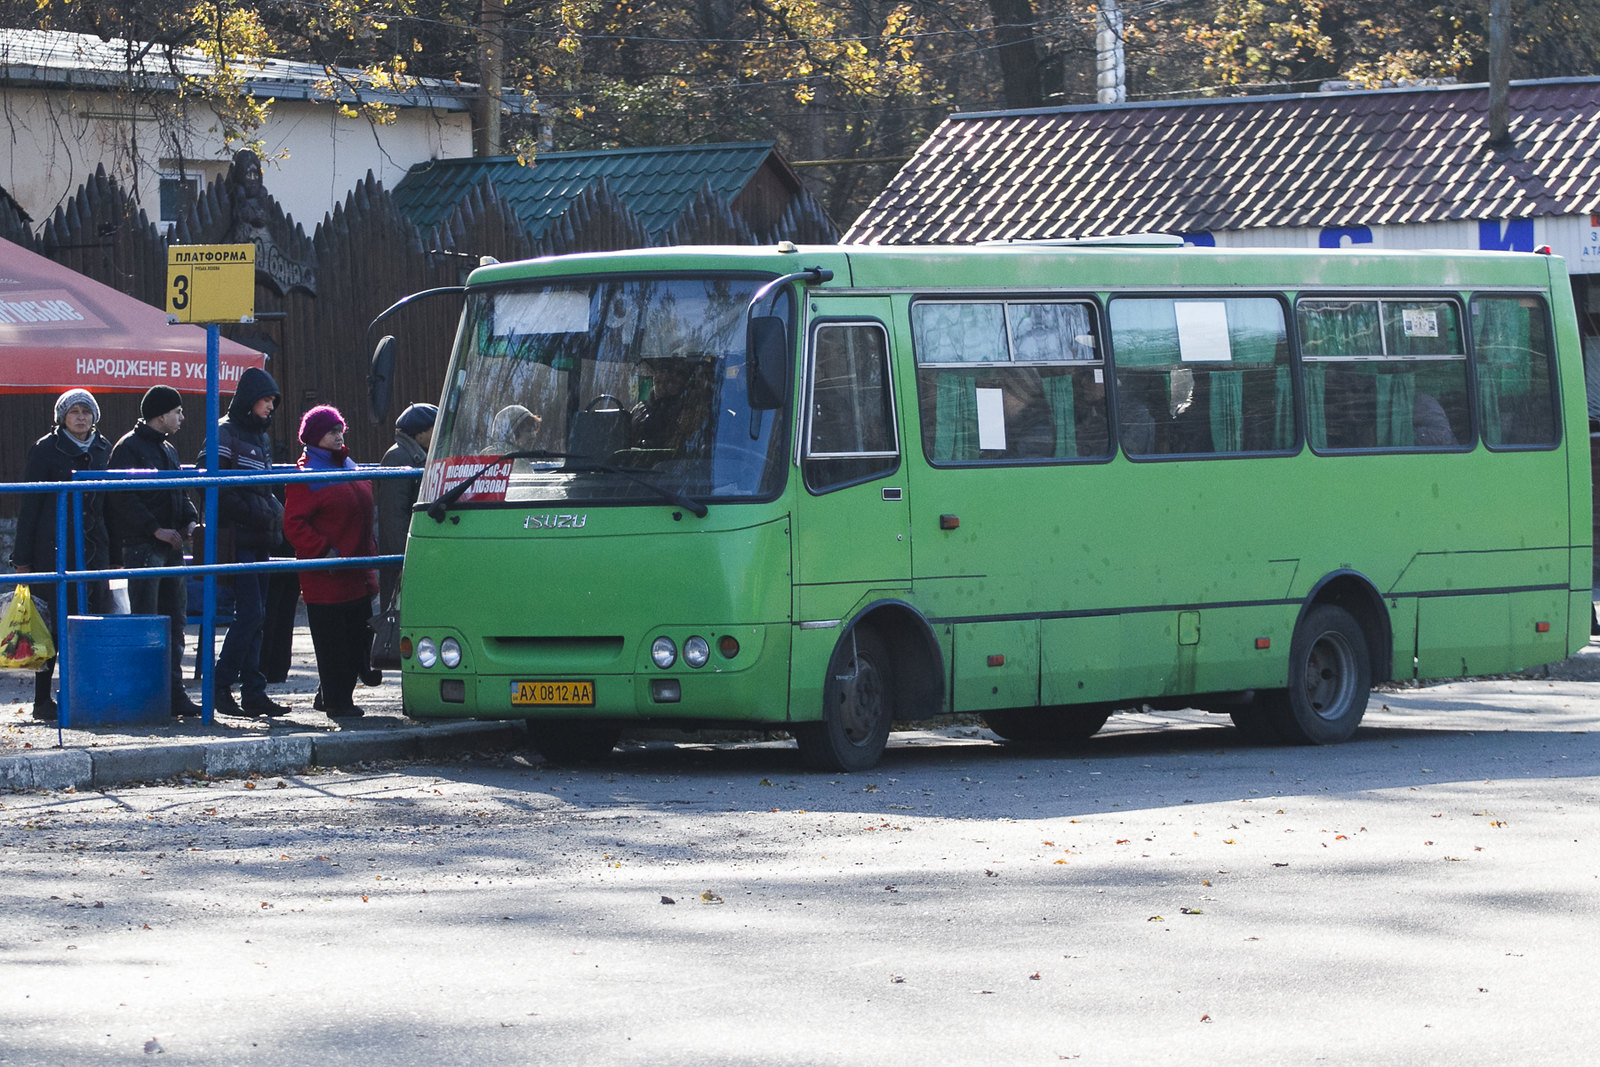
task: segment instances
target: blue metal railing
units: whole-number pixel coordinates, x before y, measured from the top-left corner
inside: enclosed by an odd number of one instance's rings
[[[216,558],[215,497],[220,486],[361,481],[421,477],[417,468],[368,465],[351,470],[307,471],[292,466],[275,466],[272,471],[240,474],[205,474],[189,466],[179,471],[129,470],[76,472],[72,482],[0,483],[0,494],[54,493],[56,517],[56,570],[19,572],[11,577],[20,584],[54,585],[59,683],[58,731],[70,725],[70,689],[66,642],[68,597],[74,593],[80,615],[87,609],[87,581],[201,575],[204,581],[201,633],[196,655],[201,667],[202,721],[209,725],[214,719],[212,680],[215,663],[215,576],[242,573],[392,567],[403,564],[403,555],[322,558],[313,560],[274,559],[248,563],[199,563],[169,567],[85,569],[82,521],[73,523],[72,568],[68,567],[68,516],[82,514],[82,495],[87,492],[111,492],[171,488],[173,481],[181,481],[183,489],[205,488],[207,500],[203,559]]]

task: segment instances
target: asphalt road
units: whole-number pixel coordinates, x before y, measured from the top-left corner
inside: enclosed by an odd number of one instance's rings
[[[517,756],[96,792],[0,795],[0,1063],[628,1064],[1195,1064],[1245,1060],[1275,1064],[1588,1063],[1597,1044],[1600,730],[1592,681],[1486,681],[1380,694],[1355,741],[1332,749],[1246,748],[1223,721],[1196,714],[1124,716],[1078,753],[1017,752],[974,726],[896,735],[880,768],[853,776],[805,774],[789,745],[633,744],[605,765],[560,771]]]

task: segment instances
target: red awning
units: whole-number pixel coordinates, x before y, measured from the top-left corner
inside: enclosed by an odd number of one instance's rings
[[[188,395],[206,392],[206,332],[194,325],[168,325],[165,312],[0,238],[0,393],[53,393],[77,386],[104,392],[142,392],[156,384],[167,384]],[[218,393],[230,394],[246,367],[264,367],[264,355],[252,349],[222,338]]]

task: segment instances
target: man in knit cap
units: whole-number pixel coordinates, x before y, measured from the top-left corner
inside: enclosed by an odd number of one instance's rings
[[[191,539],[199,525],[199,515],[192,499],[176,481],[168,488],[108,493],[108,514],[113,540],[120,545],[123,565],[128,568],[183,566],[185,542]],[[185,422],[181,395],[170,386],[158,385],[147,390],[141,402],[141,419],[112,447],[110,467],[165,471],[182,469],[178,453],[169,439]],[[185,694],[182,662],[187,614],[187,578],[180,576],[129,580],[129,601],[133,614],[166,614],[170,621],[171,708],[174,716],[198,715],[201,709]]]
[[[422,482],[420,475],[414,479],[385,479],[374,482],[378,526],[378,553],[384,555],[403,554],[413,508]],[[421,468],[425,465],[438,410],[434,404],[412,403],[400,414],[395,425],[394,443],[381,459],[381,466]],[[380,594],[380,611],[391,605],[400,571],[387,568],[379,572]]]

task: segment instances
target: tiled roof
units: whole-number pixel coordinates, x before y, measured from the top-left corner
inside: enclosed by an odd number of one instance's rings
[[[1268,227],[1388,225],[1584,214],[1600,210],[1600,78],[1513,83],[1510,93],[1512,152],[1486,149],[1489,99],[1486,85],[1451,86],[952,115],[940,125],[846,234],[845,241],[864,243],[965,243],[983,240],[1079,237],[1154,231],[1187,233]]]
[[[744,190],[773,153],[773,142],[541,153],[526,167],[512,157],[443,159],[414,165],[392,191],[397,206],[414,223],[424,228],[441,223],[472,189],[487,177],[500,197],[521,219],[535,240],[590,186],[604,178],[609,192],[621,200],[653,236],[669,230],[704,185],[729,204]]]

